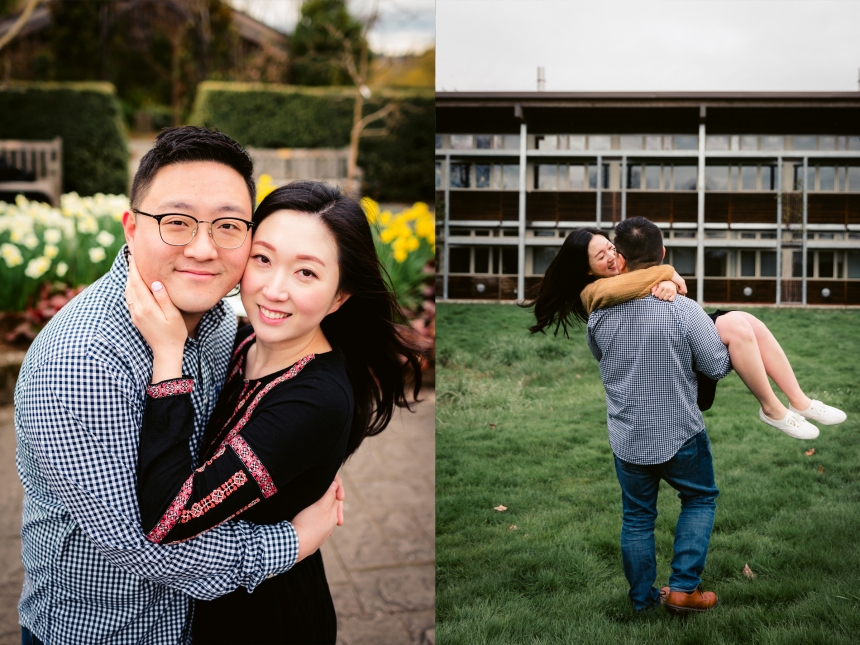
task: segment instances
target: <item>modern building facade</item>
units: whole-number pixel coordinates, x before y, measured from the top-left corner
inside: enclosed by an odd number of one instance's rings
[[[826,93],[499,93],[437,92],[436,178],[439,255],[437,298],[519,300],[529,297],[566,236],[574,228],[593,225],[610,231],[626,217],[645,216],[663,229],[668,261],[686,278],[691,296],[704,303],[860,305],[860,92]]]

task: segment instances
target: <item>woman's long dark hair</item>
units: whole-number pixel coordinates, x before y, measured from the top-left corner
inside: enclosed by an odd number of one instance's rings
[[[590,267],[589,262],[588,247],[595,234],[608,238],[606,233],[596,228],[588,227],[575,230],[568,235],[558,253],[548,268],[543,279],[538,286],[538,296],[532,302],[522,305],[527,308],[534,308],[536,324],[528,328],[531,333],[545,332],[545,328],[555,326],[554,332],[557,336],[560,326],[568,338],[568,328],[574,324],[572,318],[581,322],[587,322],[588,315],[580,299],[580,293],[589,284],[595,281],[597,277],[589,274]]]
[[[413,402],[417,400],[422,381],[421,364],[425,351],[421,342],[405,324],[405,317],[389,285],[390,280],[378,257],[368,221],[360,204],[340,192],[336,187],[321,182],[297,181],[274,190],[262,201],[252,217],[256,227],[269,215],[277,211],[288,210],[317,215],[336,240],[340,273],[339,290],[351,295],[338,310],[322,319],[321,327],[329,343],[344,356],[354,395],[354,412],[345,457],[349,457],[366,437],[379,434],[390,422],[395,406],[411,408],[407,393],[411,389]]]

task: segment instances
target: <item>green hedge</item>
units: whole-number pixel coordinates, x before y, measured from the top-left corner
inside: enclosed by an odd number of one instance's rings
[[[341,148],[349,145],[353,106],[353,88],[309,87],[244,83],[204,82],[198,88],[195,104],[190,120],[192,124],[215,128],[231,136],[245,146],[267,148]],[[364,169],[365,193],[379,201],[431,201],[434,196],[434,137],[435,127],[434,94],[432,90],[380,90],[365,105],[365,115],[375,111],[391,100],[401,104],[400,116],[392,126],[390,136],[363,138],[360,144],[358,164]],[[369,127],[379,127],[383,122],[377,122]]]
[[[75,191],[84,196],[102,193],[125,194],[128,189],[128,147],[121,120],[121,110],[112,84],[91,82],[71,83],[30,83],[12,82],[0,90],[0,139],[49,140],[59,135],[63,141],[63,192]]]

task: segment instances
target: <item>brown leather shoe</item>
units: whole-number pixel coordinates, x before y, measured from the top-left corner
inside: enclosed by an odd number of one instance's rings
[[[703,592],[701,586],[693,591],[688,593],[680,591],[670,591],[665,603],[667,609],[678,613],[699,612],[704,612],[712,609],[716,607],[718,603],[717,595],[713,592]]]

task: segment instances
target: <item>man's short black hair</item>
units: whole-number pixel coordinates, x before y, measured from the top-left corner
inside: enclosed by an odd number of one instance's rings
[[[256,189],[253,177],[253,161],[247,152],[235,141],[226,135],[217,131],[195,126],[183,126],[164,129],[157,137],[154,147],[142,157],[139,168],[134,177],[131,190],[130,201],[132,209],[137,209],[144,198],[155,176],[160,169],[171,164],[210,161],[220,163],[233,169],[241,175],[248,188],[252,209],[255,204],[256,196]]]
[[[641,269],[660,264],[663,258],[663,242],[662,235],[658,227],[649,220],[643,217],[633,217],[622,221],[616,226],[614,242],[617,250],[624,258],[629,270]]]

